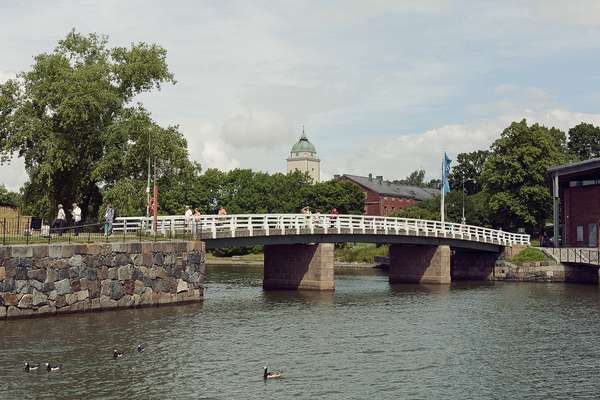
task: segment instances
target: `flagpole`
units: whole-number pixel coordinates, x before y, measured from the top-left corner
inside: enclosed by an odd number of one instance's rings
[[[441,221],[442,225],[444,224],[445,220],[445,185],[444,181],[445,173],[445,154],[442,162],[441,173]]]

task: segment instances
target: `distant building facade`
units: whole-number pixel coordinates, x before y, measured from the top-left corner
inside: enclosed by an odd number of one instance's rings
[[[552,179],[552,191],[554,202],[554,237],[561,240],[554,240],[555,245],[560,245],[570,247],[600,247],[599,233],[600,215],[600,157],[576,163],[549,168],[549,173]]]
[[[297,143],[292,146],[289,159],[287,157],[287,172],[299,171],[304,173],[306,172],[312,179],[314,183],[320,182],[320,160],[317,156],[316,148],[307,138],[303,130],[302,134]]]
[[[385,216],[389,216],[397,212],[401,209],[415,204],[421,201],[433,198],[441,193],[439,190],[406,185],[401,184],[395,181],[385,181],[382,176],[373,177],[371,173],[367,177],[343,174],[334,176],[335,179],[350,181],[360,187],[365,196],[365,205],[364,214],[368,215]]]

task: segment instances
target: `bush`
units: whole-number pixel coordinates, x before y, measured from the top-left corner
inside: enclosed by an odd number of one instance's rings
[[[510,259],[510,261],[515,263],[532,262],[537,262],[546,261],[550,259],[544,254],[544,252],[538,249],[533,247],[529,247]]]
[[[389,252],[388,246],[384,245],[378,246],[370,244],[360,244],[356,245],[348,245],[335,249],[335,257],[341,261],[348,262],[363,262],[370,263],[374,262],[375,256],[387,256]]]

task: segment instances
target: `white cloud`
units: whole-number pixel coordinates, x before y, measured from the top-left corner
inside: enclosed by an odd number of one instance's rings
[[[294,136],[289,120],[279,114],[270,111],[253,109],[255,110],[246,110],[237,113],[229,117],[223,125],[221,132],[221,136],[223,140],[235,148],[247,148],[266,147],[266,148],[289,143],[293,140]]]
[[[9,189],[13,191],[17,191],[27,180],[27,176],[23,159],[19,158],[13,158],[11,162],[0,165],[0,184],[4,185]]]

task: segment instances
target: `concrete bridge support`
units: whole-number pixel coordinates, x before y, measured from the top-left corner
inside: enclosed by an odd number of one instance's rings
[[[494,268],[499,255],[495,253],[477,252],[469,252],[456,250],[452,256],[451,265],[451,277],[452,281],[484,281],[493,280],[494,274]]]
[[[268,290],[334,290],[335,286],[334,279],[334,245],[329,243],[315,245],[304,245],[300,244],[288,245],[268,245],[264,247],[264,272],[263,289]]]
[[[390,258],[389,283],[413,283],[436,284],[449,284],[451,280],[450,270],[451,266],[451,251],[449,246],[445,245],[436,246],[422,245],[409,246],[399,245],[391,245],[389,253]]]

